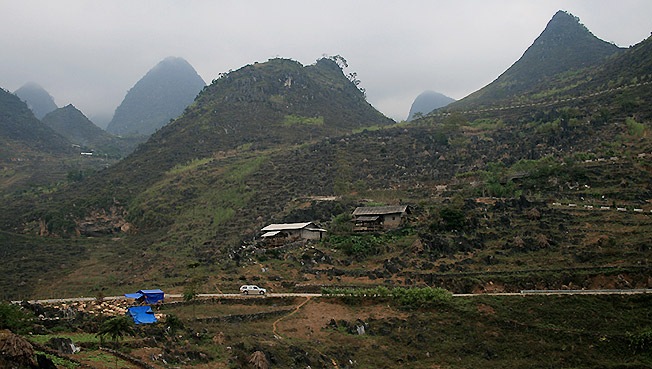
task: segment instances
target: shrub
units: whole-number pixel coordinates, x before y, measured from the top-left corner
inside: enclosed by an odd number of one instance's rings
[[[12,304],[6,303],[0,303],[0,329],[8,329],[14,332],[22,332],[30,326],[32,316],[24,311],[18,306]]]
[[[350,214],[346,213],[342,213],[332,218],[331,224],[328,230],[330,234],[350,234],[353,230],[353,225]]]
[[[632,136],[639,137],[643,137],[645,131],[645,127],[644,124],[636,122],[634,119],[627,117],[625,123],[627,124],[628,128],[628,133]]]
[[[465,222],[465,216],[463,211],[459,209],[452,207],[445,207],[440,210],[439,215],[443,222],[445,230],[459,230],[463,229]]]
[[[644,352],[652,350],[652,328],[648,328],[636,334],[628,334],[628,338],[630,346],[634,351],[639,352]]]
[[[450,303],[452,299],[452,293],[444,289],[427,287],[423,288],[407,288],[398,287],[391,290],[383,286],[365,289],[363,288],[352,289],[348,288],[322,288],[322,295],[327,296],[358,297],[367,297],[388,298],[395,303],[404,306],[421,307],[444,305]]]

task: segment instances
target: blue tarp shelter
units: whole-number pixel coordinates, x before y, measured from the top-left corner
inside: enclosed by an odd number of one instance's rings
[[[158,321],[154,314],[150,306],[138,306],[136,307],[132,307],[128,308],[128,313],[134,320],[135,324],[148,323],[152,323]]]
[[[125,297],[130,298],[139,299],[143,297],[146,303],[155,303],[159,301],[164,301],[164,292],[158,288],[153,290],[141,290],[135,293],[125,294]]]

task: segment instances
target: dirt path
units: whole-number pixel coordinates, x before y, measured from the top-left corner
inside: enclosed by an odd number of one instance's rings
[[[275,321],[274,320],[273,327],[273,334],[280,339],[282,339],[282,336],[278,335],[277,332],[277,323],[286,318],[287,318],[292,315],[299,311],[299,309],[311,300],[312,296],[308,296],[305,301],[300,304],[296,307],[294,311],[293,311],[289,314],[281,317]]]

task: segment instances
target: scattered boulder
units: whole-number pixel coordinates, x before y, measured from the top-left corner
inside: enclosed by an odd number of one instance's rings
[[[269,364],[265,355],[262,351],[256,351],[248,358],[248,362],[253,368],[258,369],[267,369],[269,368]]]
[[[34,350],[31,344],[26,339],[7,330],[0,331],[0,368],[15,368],[19,369],[26,368],[31,368],[35,365],[34,358]]]
[[[541,213],[535,208],[531,208],[527,213],[527,217],[532,220],[537,220],[541,218]]]
[[[80,350],[73,342],[70,338],[62,337],[53,337],[47,342],[47,346],[48,346],[57,351],[66,354],[73,354],[80,351]]]
[[[226,338],[224,333],[223,332],[219,332],[219,333],[214,336],[213,336],[212,340],[214,344],[219,345],[224,345],[226,341]]]

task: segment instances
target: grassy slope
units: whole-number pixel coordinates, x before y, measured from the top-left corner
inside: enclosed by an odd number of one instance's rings
[[[415,125],[360,133],[287,149],[259,151],[244,147],[239,151],[179,165],[167,171],[163,178],[137,197],[128,213],[140,234],[122,237],[124,244],[137,243],[147,255],[163,257],[160,268],[146,264],[120,283],[154,283],[176,287],[181,279],[199,275],[206,279],[206,288],[236,289],[241,274],[244,279],[258,279],[285,290],[307,278],[315,285],[335,283],[332,268],[345,272],[341,284],[417,283],[440,284],[459,293],[484,289],[559,288],[570,283],[583,287],[645,287],[649,271],[641,270],[649,256],[650,214],[632,212],[639,206],[649,212],[651,157],[638,158],[638,153],[651,151],[647,124],[638,132],[625,123],[627,113],[617,102],[602,107],[554,109],[502,115],[503,121],[490,116],[451,125],[450,118],[442,122],[419,122]],[[328,242],[316,248],[333,260],[327,263],[305,266],[300,261],[320,259],[303,250],[258,257],[237,250],[269,222],[320,220],[324,222],[366,199],[382,203],[404,202],[418,206],[409,232],[348,256],[347,245]],[[441,208],[459,206],[465,218],[461,227],[451,230],[440,215]],[[57,283],[85,294],[93,288],[91,281],[78,283],[78,273]],[[331,194],[341,186],[345,198],[331,204],[311,201],[310,196]],[[94,267],[110,275],[122,266],[121,260],[108,258]],[[515,197],[524,194],[530,201],[482,199],[492,195]],[[116,279],[99,276],[102,288],[115,290]],[[398,274],[384,263],[393,257],[401,261]],[[499,272],[543,269],[554,271],[535,273],[495,274]],[[584,205],[613,207],[607,211],[587,210]],[[613,267],[605,270],[562,271],[575,268]],[[575,203],[580,207],[554,206],[552,202]],[[604,136],[614,137],[617,144],[600,142]],[[98,244],[112,245],[110,238],[93,241]],[[628,207],[628,212],[616,212],[613,205]],[[411,246],[417,239],[423,244],[423,251]],[[260,264],[273,270],[270,274],[260,272]],[[526,172],[525,178],[511,180],[514,174]],[[519,145],[505,145],[519,136]],[[614,280],[624,277],[629,282],[617,284]],[[571,146],[580,153],[567,156]],[[447,184],[443,192],[433,186]],[[187,268],[198,261],[200,268]],[[532,217],[533,208],[540,215]],[[372,276],[364,273],[377,270]]]

